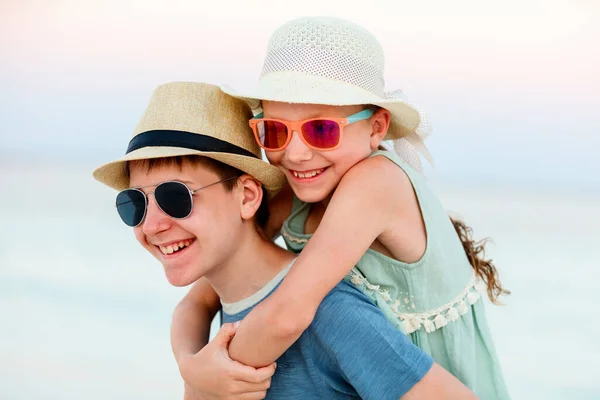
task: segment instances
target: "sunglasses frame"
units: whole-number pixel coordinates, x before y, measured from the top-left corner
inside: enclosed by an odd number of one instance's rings
[[[294,131],[298,132],[299,136],[306,146],[314,150],[321,151],[329,151],[337,149],[341,144],[343,137],[343,127],[359,121],[369,119],[375,112],[370,109],[364,109],[364,110],[344,118],[326,118],[320,117],[297,121],[288,121],[270,118],[263,118],[263,112],[248,121],[253,132],[258,145],[266,151],[275,152],[284,150],[289,144],[293,136]],[[338,143],[334,146],[329,148],[322,148],[310,144],[304,136],[302,130],[302,126],[306,123],[317,120],[323,120],[332,121],[337,123],[340,131]],[[266,147],[261,143],[258,127],[259,122],[264,122],[271,121],[278,122],[286,126],[288,134],[285,142],[281,147],[274,149]]]
[[[185,183],[173,180],[162,182],[156,185],[150,185],[142,187],[129,188],[122,190],[117,194],[117,198],[121,193],[132,190],[141,193],[145,201],[144,213],[139,223],[133,226],[128,224],[123,221],[127,226],[134,228],[140,226],[143,222],[147,213],[149,198],[150,195],[154,195],[157,188],[162,185],[169,183],[176,183],[186,188],[190,197],[191,206],[188,214],[183,217],[174,217],[165,212],[158,201],[157,202],[155,197],[156,204],[162,213],[171,218],[177,220],[185,219],[191,215],[194,206],[193,195],[201,190],[230,180],[239,178],[239,176],[233,176],[193,190],[188,187]],[[146,193],[140,189],[145,188],[155,186],[154,191]],[[126,203],[116,203],[115,206],[118,211],[118,206]],[[123,219],[119,212],[119,216]]]

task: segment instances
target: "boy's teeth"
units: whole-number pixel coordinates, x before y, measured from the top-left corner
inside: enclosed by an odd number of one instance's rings
[[[165,255],[174,253],[183,248],[189,246],[191,242],[189,241],[181,241],[181,242],[171,245],[165,247],[163,246],[159,246],[160,251]]]

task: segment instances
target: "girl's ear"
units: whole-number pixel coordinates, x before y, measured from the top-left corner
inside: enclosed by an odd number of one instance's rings
[[[369,120],[371,123],[371,128],[370,145],[372,152],[378,149],[381,142],[382,142],[388,131],[391,119],[391,115],[389,111],[385,109],[381,108],[374,113]]]
[[[238,178],[238,184],[241,188],[240,205],[240,211],[242,219],[247,220],[253,219],[262,202],[263,192],[261,183],[248,174],[245,174]]]

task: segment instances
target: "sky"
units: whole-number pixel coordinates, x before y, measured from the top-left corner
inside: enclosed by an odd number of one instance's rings
[[[29,155],[61,161],[79,160],[103,162],[120,156],[155,87],[165,82],[183,80],[223,83],[242,89],[257,81],[271,31],[292,18],[308,15],[331,15],[349,19],[369,29],[381,41],[386,57],[385,76],[387,90],[402,89],[411,101],[423,108],[434,132],[428,143],[435,160],[435,173],[447,179],[490,183],[506,181],[525,184],[599,187],[597,149],[600,144],[600,121],[596,111],[600,106],[600,24],[600,5],[594,0],[507,0],[500,2],[463,0],[387,1],[376,0],[363,3],[333,0],[293,3],[270,0],[258,2],[237,1],[95,0],[82,1],[68,0],[6,0],[0,6],[0,157],[20,158]]]
[[[504,282],[513,292],[506,307],[488,308],[490,320],[499,330],[495,338],[515,398],[598,398],[595,351],[600,327],[592,317],[595,303],[587,299],[597,281],[598,195],[588,196],[588,189],[600,194],[600,117],[600,5],[597,0],[418,0],[368,1],[310,0],[294,3],[281,1],[81,0],[4,0],[0,2],[0,189],[15,196],[0,196],[0,220],[5,228],[0,235],[0,316],[5,323],[0,330],[0,378],[0,392],[13,399],[72,398],[167,398],[182,387],[168,344],[171,310],[186,289],[167,286],[160,266],[143,251],[114,211],[114,192],[92,180],[91,169],[122,154],[154,88],[162,83],[185,80],[224,83],[244,90],[258,79],[270,32],[292,18],[308,15],[330,15],[349,19],[369,29],[380,40],[386,55],[386,89],[401,89],[425,111],[434,133],[427,143],[435,160],[435,174],[451,183],[443,203],[474,225],[477,237],[491,236]],[[455,183],[500,186],[491,190],[461,190]],[[568,315],[568,323],[556,323],[556,315]],[[502,190],[501,183],[528,190]]]

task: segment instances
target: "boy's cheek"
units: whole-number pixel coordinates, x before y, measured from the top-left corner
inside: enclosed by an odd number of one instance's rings
[[[143,247],[148,251],[152,253],[151,249],[152,245],[149,244],[146,240],[146,238],[142,231],[141,227],[138,227],[134,228],[134,235],[139,244]]]

